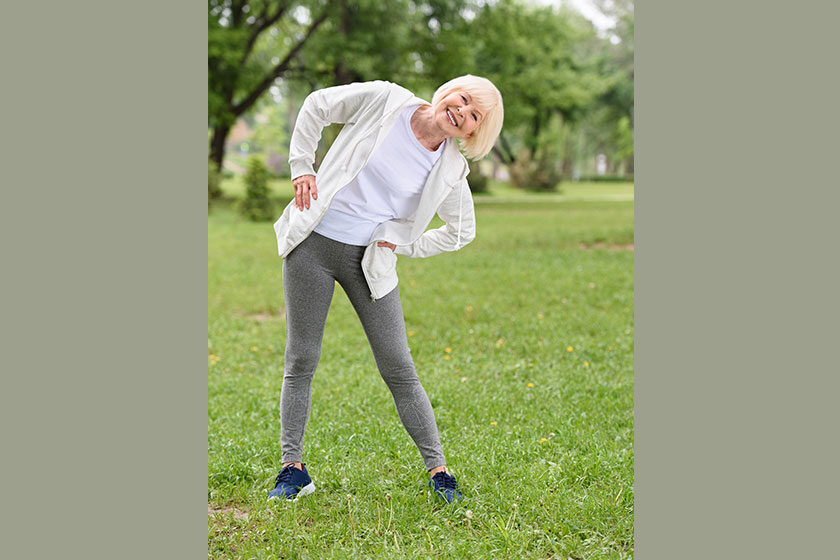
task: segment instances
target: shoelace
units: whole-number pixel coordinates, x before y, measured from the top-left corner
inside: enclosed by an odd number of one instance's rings
[[[449,474],[444,471],[440,471],[433,476],[433,479],[439,480],[444,489],[454,489],[457,487],[457,483],[455,477]]]
[[[290,482],[292,475],[292,466],[290,465],[283,468],[278,475],[275,482],[275,486],[282,482]]]

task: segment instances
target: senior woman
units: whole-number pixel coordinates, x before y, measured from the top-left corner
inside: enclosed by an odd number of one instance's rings
[[[454,476],[448,471],[431,404],[419,380],[407,342],[396,271],[397,254],[420,258],[460,249],[475,237],[474,205],[466,179],[469,167],[455,139],[459,139],[467,157],[478,160],[490,151],[503,122],[503,103],[498,89],[487,79],[465,74],[441,85],[429,103],[399,85],[382,81],[349,84],[315,91],[304,100],[291,138],[289,159],[295,196],[274,226],[283,263],[283,280],[287,320],[284,373],[281,395],[281,444],[283,465],[269,499],[296,499],[315,490],[302,456],[304,433],[310,411],[312,379],[319,360],[324,328],[336,281],[344,289],[363,326],[380,373],[393,396],[399,418],[417,446],[430,474],[429,488],[448,503],[463,498]],[[332,122],[345,124],[320,165],[317,177],[313,168],[315,151],[323,128]],[[445,223],[442,227],[425,231],[436,212]]]

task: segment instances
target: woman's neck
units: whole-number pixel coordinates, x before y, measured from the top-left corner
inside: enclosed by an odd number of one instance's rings
[[[431,105],[422,105],[413,113],[410,119],[410,125],[413,133],[420,143],[430,151],[435,151],[447,137],[444,131],[437,126],[434,119],[434,113]]]

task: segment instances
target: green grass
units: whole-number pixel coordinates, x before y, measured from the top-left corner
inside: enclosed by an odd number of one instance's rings
[[[389,391],[378,374],[361,326],[342,290],[337,288],[327,322],[321,361],[313,383],[312,409],[303,452],[318,491],[296,503],[265,503],[280,465],[280,398],[285,330],[281,268],[271,223],[245,224],[225,205],[214,207],[209,218],[209,481],[208,549],[210,558],[631,558],[633,553],[633,256],[633,202],[540,202],[477,205],[478,239],[461,251],[425,259],[399,258],[400,289],[410,344],[419,375],[433,404],[447,461],[463,488],[465,501],[446,507],[431,500],[421,456],[399,421]]]

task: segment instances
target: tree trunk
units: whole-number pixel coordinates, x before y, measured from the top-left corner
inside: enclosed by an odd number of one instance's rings
[[[542,120],[541,116],[538,113],[534,118],[532,122],[532,136],[528,138],[526,143],[528,147],[528,151],[531,161],[535,159],[537,150],[539,146],[539,138],[541,130]]]
[[[221,173],[222,170],[222,164],[225,153],[225,144],[227,136],[231,129],[231,126],[226,124],[219,124],[213,129],[213,133],[211,141],[210,154],[210,160],[214,162]]]
[[[248,95],[236,103],[233,102],[233,87],[225,92],[225,112],[217,121],[211,142],[210,160],[215,162],[220,172],[225,152],[225,144],[227,136],[235,122],[235,120],[249,110],[254,104],[274,82],[277,78],[282,77],[289,69],[290,62],[297,54],[311,36],[326,19],[330,13],[331,6],[327,5],[320,17],[312,22],[303,36],[278,64],[272,68],[259,84],[254,87]]]
[[[571,130],[567,130],[563,145],[562,174],[565,180],[570,180],[572,177],[572,168],[573,166],[571,148]]]
[[[632,155],[628,156],[625,162],[625,174],[628,175],[633,175],[634,173],[634,157],[635,156]]]

